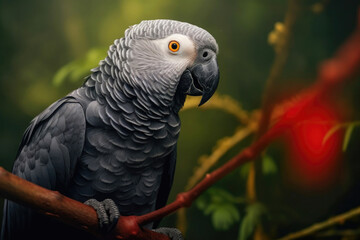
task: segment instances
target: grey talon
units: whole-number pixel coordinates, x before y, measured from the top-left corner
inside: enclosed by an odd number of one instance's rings
[[[83,203],[92,207],[96,210],[99,222],[99,226],[100,230],[106,233],[112,230],[114,226],[115,226],[120,215],[119,211],[114,201],[110,199],[106,199],[100,202],[95,199],[90,199],[86,201]]]
[[[106,212],[110,213],[109,214],[109,219],[110,225],[113,225],[117,223],[117,221],[120,216],[120,214],[117,206],[113,200],[111,199],[106,199],[103,201],[102,202],[105,208]]]
[[[171,238],[169,239],[176,240],[184,240],[184,238],[180,230],[176,228],[169,228],[163,227],[161,228],[153,229],[154,233],[155,232],[161,233],[166,235]]]

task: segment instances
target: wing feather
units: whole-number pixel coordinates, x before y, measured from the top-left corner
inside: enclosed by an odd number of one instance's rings
[[[25,132],[19,148],[13,169],[13,173],[27,180],[52,190],[65,191],[74,171],[77,160],[81,155],[84,143],[85,135],[86,122],[83,109],[81,105],[75,98],[68,96],[56,102],[32,120],[30,125]],[[11,201],[5,200],[3,222],[1,239],[15,239],[26,238],[27,234],[31,231],[39,230],[39,226],[35,226],[33,219],[39,217],[31,210]],[[41,224],[45,221],[39,221]]]

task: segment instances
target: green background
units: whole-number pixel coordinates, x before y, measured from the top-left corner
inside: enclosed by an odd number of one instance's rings
[[[88,74],[83,70],[75,73],[58,84],[53,79],[58,70],[70,62],[77,61],[85,69],[95,67],[92,57],[96,59],[100,56],[105,56],[107,47],[117,38],[122,37],[126,28],[143,20],[164,18],[185,21],[199,26],[209,31],[217,40],[220,50],[218,57],[221,76],[218,92],[229,95],[240,102],[245,110],[251,111],[260,107],[265,83],[274,58],[274,51],[267,41],[269,32],[273,30],[275,23],[283,21],[287,5],[287,1],[235,0],[189,0],[175,1],[155,0],[151,1],[143,0],[104,1],[86,0],[43,0],[0,0],[0,165],[10,170],[23,133],[31,119],[54,101],[81,85],[84,77]],[[279,86],[304,85],[313,82],[319,62],[333,55],[335,51],[354,29],[356,21],[357,0],[332,1],[301,1],[304,9],[295,26],[289,59]],[[360,201],[357,172],[360,167],[358,162],[360,131],[355,129],[344,161],[352,168],[345,173],[349,176],[345,189],[341,184],[321,193],[305,194],[294,189],[286,193],[278,193],[279,198],[290,206],[292,214],[284,215],[276,234],[281,235],[356,206]],[[176,174],[171,199],[183,189],[194,168],[200,155],[209,154],[218,139],[232,134],[237,125],[235,118],[217,110],[202,111],[195,109],[181,113],[182,123]],[[234,239],[238,236],[239,224],[235,224],[224,232],[215,230],[209,216],[205,216],[194,204],[189,210],[188,221],[188,239]],[[235,195],[244,196],[245,181],[237,171],[219,183],[217,187],[226,189]],[[350,120],[359,120],[360,86],[354,81],[347,90],[348,96],[348,107],[353,109]],[[250,137],[222,158],[221,164],[251,142]],[[282,203],[269,201],[266,194],[275,194],[270,191],[265,191],[261,200],[268,206],[275,206]],[[272,182],[264,179],[264,186],[281,183],[281,172],[277,172]],[[318,14],[310,10],[312,5],[319,2],[325,4],[324,10]],[[163,221],[163,225],[175,225],[175,217],[171,216]],[[244,206],[237,206],[241,219],[244,215]],[[81,62],[85,57],[90,62]]]

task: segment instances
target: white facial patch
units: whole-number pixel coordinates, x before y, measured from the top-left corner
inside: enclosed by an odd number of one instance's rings
[[[180,63],[186,65],[190,65],[195,61],[196,55],[196,49],[194,44],[192,40],[188,37],[184,35],[180,34],[173,34],[163,39],[155,40],[154,39],[154,44],[156,44],[162,52],[163,55],[166,60],[166,61],[173,62],[178,64]],[[179,49],[177,51],[173,51],[171,50],[169,45],[172,41],[176,41],[179,45]]]
[[[139,85],[145,82],[152,83],[152,86],[165,86],[174,90],[176,87],[179,80],[185,69],[192,66],[197,56],[197,51],[194,42],[187,36],[180,34],[173,34],[165,38],[153,40],[147,39],[139,39],[133,42],[132,46],[132,52],[128,62],[131,70],[131,74],[134,81],[138,81]],[[177,43],[174,45],[171,43]],[[156,82],[159,85],[155,85]]]

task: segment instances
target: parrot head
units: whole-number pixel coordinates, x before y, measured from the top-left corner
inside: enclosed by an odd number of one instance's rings
[[[129,76],[123,76],[124,80],[135,87],[140,87],[147,90],[151,94],[157,94],[172,101],[176,94],[198,96],[202,96],[199,106],[209,100],[214,93],[218,85],[219,79],[219,71],[217,61],[218,46],[213,36],[205,30],[199,27],[187,23],[171,20],[148,20],[132,26],[127,29],[125,33],[125,37],[121,39],[119,43],[121,47],[118,52],[123,61],[121,66]]]

